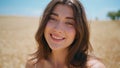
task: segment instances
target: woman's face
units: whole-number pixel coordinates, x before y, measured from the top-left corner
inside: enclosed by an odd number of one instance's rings
[[[60,4],[56,5],[56,6],[52,12],[51,16],[50,14],[50,19],[49,19],[45,28],[44,35],[47,42],[49,46],[52,50],[58,50],[65,49],[69,46],[71,45],[74,40],[76,34],[75,27],[74,28],[75,23],[74,19],[73,12],[72,8],[68,6]]]

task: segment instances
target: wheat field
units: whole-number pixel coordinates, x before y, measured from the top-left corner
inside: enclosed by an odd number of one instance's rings
[[[6,16],[0,16],[0,68],[25,68],[25,64],[28,56],[29,54],[34,52],[36,49],[36,44],[34,38],[35,33],[38,27],[39,22],[39,18],[31,17],[24,17]],[[107,68],[120,68],[120,21],[90,21],[90,29],[91,35],[90,40],[94,50],[94,54],[100,58],[102,59],[105,64]]]

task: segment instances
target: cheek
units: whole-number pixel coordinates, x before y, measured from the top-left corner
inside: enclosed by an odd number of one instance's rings
[[[45,27],[44,34],[48,33],[49,29],[50,29],[50,25],[47,23]]]
[[[70,46],[72,44],[74,40],[76,35],[76,31],[74,30],[69,30],[69,33],[67,33],[67,39]],[[67,42],[67,41],[66,40],[66,42]]]
[[[47,28],[52,28],[56,25],[55,24],[51,22],[47,22],[46,27]]]
[[[76,34],[76,32],[74,28],[72,29],[67,30],[67,34],[69,37],[74,39]]]
[[[52,25],[48,22],[46,25],[45,30],[49,30],[53,25]]]

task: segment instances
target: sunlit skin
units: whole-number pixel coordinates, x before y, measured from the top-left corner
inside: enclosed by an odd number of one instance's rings
[[[44,34],[45,36],[45,38],[49,46],[52,50],[52,55],[51,55],[53,59],[53,60],[50,61],[55,65],[62,65],[62,64],[64,65],[66,54],[67,56],[67,47],[69,47],[71,45],[75,38],[76,33],[74,24],[75,24],[74,18],[73,15],[73,11],[71,7],[65,5],[59,4],[55,7],[55,8],[50,16],[50,18],[48,22],[47,23]],[[63,56],[60,56],[61,55]]]
[[[54,10],[50,16],[50,18],[48,22],[47,23],[44,34],[45,34],[45,39],[47,40],[48,44],[52,50],[59,50],[67,48],[73,41],[75,37],[76,32],[75,29],[74,25],[75,23],[73,15],[73,11],[71,7],[63,5],[60,5],[60,4],[56,6]]]

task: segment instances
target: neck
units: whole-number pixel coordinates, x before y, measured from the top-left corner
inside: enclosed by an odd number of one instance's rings
[[[51,62],[52,62],[54,66],[61,66],[59,65],[64,66],[65,64],[65,59],[67,55],[67,50],[63,50],[55,51],[57,50],[54,51],[53,49],[51,57]]]

